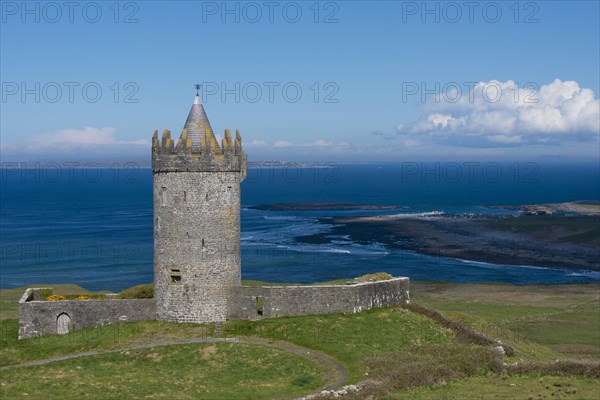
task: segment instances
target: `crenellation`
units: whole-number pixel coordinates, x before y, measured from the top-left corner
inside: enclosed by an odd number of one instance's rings
[[[192,152],[192,142],[190,138],[189,140],[187,133],[187,129],[183,129],[180,137],[177,142],[176,151],[176,153],[183,154],[191,154]]]
[[[231,135],[230,130],[226,128],[224,136],[222,140],[222,145],[223,153],[226,157],[234,154],[234,147]]]
[[[238,155],[243,153],[242,150],[242,138],[239,130],[236,129],[235,149],[235,154]]]
[[[163,132],[161,143],[160,151],[163,153],[171,154],[175,152],[174,149],[174,142],[171,138],[171,131],[166,129]]]

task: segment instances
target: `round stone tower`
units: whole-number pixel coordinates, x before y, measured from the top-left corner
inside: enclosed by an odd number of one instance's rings
[[[220,147],[197,94],[180,137],[176,143],[172,140],[170,130],[165,130],[160,141],[156,130],[153,137],[152,152],[154,218],[154,293],[157,309],[157,318],[164,321],[206,323],[224,321],[228,313],[228,300],[232,289],[241,285],[240,252],[240,184],[246,174],[246,156],[242,149],[241,137],[238,130],[234,140],[227,129]]]

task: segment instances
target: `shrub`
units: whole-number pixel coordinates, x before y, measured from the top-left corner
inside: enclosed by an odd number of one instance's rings
[[[153,292],[154,284],[143,284],[126,289],[119,294],[119,298],[124,299],[144,299],[153,298]]]
[[[56,301],[67,300],[65,296],[59,295],[51,295],[47,297],[46,300],[51,301]]]
[[[556,375],[561,376],[565,375],[582,376],[586,376],[600,378],[600,362],[588,360],[556,360],[558,361],[548,363],[538,362],[521,362],[506,366],[505,369],[508,373],[515,374],[540,373],[546,375]]]
[[[52,295],[53,295],[53,289],[51,288],[43,288],[39,290],[38,293],[41,298],[46,298]]]
[[[423,315],[436,321],[445,327],[451,329],[454,333],[458,342],[468,344],[473,344],[483,346],[498,346],[500,343],[474,330],[472,327],[450,319],[444,316],[440,313],[438,311],[432,310],[420,305],[411,303],[411,304],[402,305],[402,307],[418,314]],[[514,348],[506,344],[501,344],[505,352],[509,356],[513,356],[515,352]]]
[[[389,273],[383,272],[376,272],[378,273],[367,274],[360,277],[354,279],[355,282],[371,282],[387,280],[391,280],[393,277]]]
[[[485,374],[491,371],[498,372],[502,370],[502,362],[500,356],[492,349],[479,346],[467,345],[449,345],[427,344],[425,345],[411,345],[401,351],[373,356],[365,360],[371,378],[385,383],[385,388],[398,390],[446,383],[455,380],[470,376]]]
[[[84,295],[80,295],[76,297],[75,300],[88,300],[91,298],[88,296]]]
[[[467,345],[456,345],[425,344],[421,345],[410,345],[397,352],[381,354],[366,358],[364,362],[368,370],[369,379],[360,383],[358,392],[351,392],[342,397],[346,400],[385,399],[391,399],[390,394],[399,391],[419,387],[444,384],[470,376],[485,375],[491,371],[498,372],[502,370],[502,362],[498,354],[491,349],[479,346]],[[332,397],[318,396],[314,400],[328,400]]]

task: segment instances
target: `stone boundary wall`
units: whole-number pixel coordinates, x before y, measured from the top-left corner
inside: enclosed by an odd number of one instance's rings
[[[355,313],[374,308],[391,306],[409,303],[409,278],[400,277],[384,281],[369,282],[346,285],[294,286],[259,286],[255,287],[245,286],[234,288],[229,303],[229,312],[228,319],[253,319],[333,313]]]
[[[28,288],[19,302],[19,339],[30,338],[48,334],[67,333],[63,331],[59,332],[61,326],[69,331],[122,322],[152,320],[156,318],[156,308],[154,299],[122,299],[110,298],[103,300],[81,300],[39,301],[39,295],[36,296],[37,288]]]
[[[409,303],[409,278],[400,277],[385,281],[369,282],[344,285],[282,286],[249,286],[231,287],[228,302],[228,320],[272,318],[288,316],[314,315],[332,313],[355,313],[375,308],[399,305]],[[19,339],[31,338],[49,334],[59,334],[76,330],[123,322],[143,321],[156,319],[156,299],[118,299],[110,297],[104,300],[72,300],[50,301],[41,300],[38,288],[28,288],[19,302]]]

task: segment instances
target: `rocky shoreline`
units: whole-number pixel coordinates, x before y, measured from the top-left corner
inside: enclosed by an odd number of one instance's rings
[[[488,206],[488,208],[497,209],[518,210],[528,215],[580,215],[595,216],[600,215],[600,201],[575,201],[573,202],[540,204],[512,206],[503,205],[493,206]]]
[[[328,233],[298,237],[296,241],[307,243],[328,243],[336,236],[347,235],[354,241],[366,244],[377,242],[391,248],[414,251],[434,255],[488,263],[591,270],[600,271],[600,217],[593,216],[564,217],[527,215],[516,217],[484,217],[470,218],[442,216],[438,215],[422,217],[404,216],[395,216],[336,217],[319,219],[320,222],[333,225],[332,230]]]

